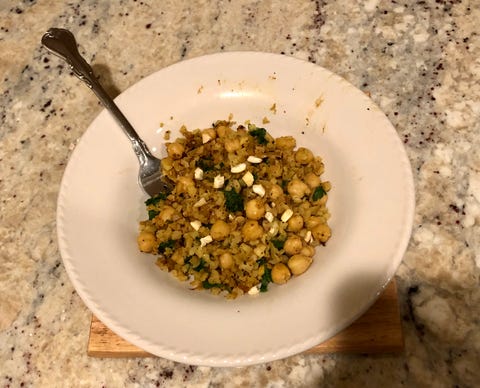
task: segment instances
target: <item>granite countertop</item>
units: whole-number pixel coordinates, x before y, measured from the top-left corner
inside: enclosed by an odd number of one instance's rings
[[[265,1],[130,1],[114,2],[87,0],[77,2],[6,0],[0,6],[1,93],[0,98],[0,387],[39,386],[190,386],[207,387],[234,386],[402,386],[471,387],[480,385],[480,270],[480,38],[477,32],[480,10],[478,2],[462,0],[390,1],[273,0]],[[187,58],[220,51],[250,50],[280,53],[316,63],[340,75],[370,95],[392,121],[405,145],[415,177],[417,202],[412,239],[397,275],[405,343],[403,355],[299,355],[263,365],[229,369],[189,366],[162,359],[92,359],[85,355],[90,315],[68,280],[58,249],[55,228],[56,201],[62,174],[77,140],[102,108],[91,92],[70,75],[64,64],[39,47],[42,33],[52,26],[71,28],[107,89],[115,94],[162,67]]]

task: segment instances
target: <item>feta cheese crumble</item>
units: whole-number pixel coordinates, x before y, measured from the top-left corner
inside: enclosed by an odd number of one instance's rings
[[[288,210],[285,210],[281,217],[281,221],[283,222],[287,222],[292,216],[293,215],[293,211],[290,209],[286,209]]]
[[[239,164],[231,167],[231,172],[234,173],[238,173],[242,172],[246,170],[246,165],[245,163],[241,163]]]
[[[264,196],[266,192],[264,187],[260,184],[256,185],[253,185],[252,190],[261,197],[265,197]]]

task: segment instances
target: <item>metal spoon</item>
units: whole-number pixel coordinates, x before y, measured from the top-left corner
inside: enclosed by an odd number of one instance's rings
[[[142,188],[148,195],[153,196],[160,193],[167,194],[173,189],[173,184],[167,177],[163,176],[161,171],[160,160],[153,156],[146,145],[114,102],[100,84],[95,76],[91,67],[79,53],[74,35],[66,29],[50,28],[43,36],[41,42],[49,51],[66,61],[76,76],[86,84],[96,95],[104,106],[112,115],[123,130],[131,142],[140,164],[139,177],[139,183]]]

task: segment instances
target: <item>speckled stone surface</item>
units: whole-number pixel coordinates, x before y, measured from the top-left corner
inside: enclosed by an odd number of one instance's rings
[[[480,386],[480,229],[480,38],[477,33],[480,16],[479,1],[405,1],[338,1],[276,0],[254,1],[76,1],[4,1],[0,1],[0,345],[0,387],[38,386],[45,387],[196,386],[345,387],[370,386],[469,387]],[[39,46],[42,33],[51,26],[70,28],[75,33],[88,60],[92,62],[103,83],[114,95],[158,69],[183,59],[220,51],[251,50],[281,53],[314,62],[334,71],[368,93],[393,122],[405,144],[413,168],[416,186],[417,206],[412,241],[397,273],[406,346],[404,354],[375,356],[341,355],[300,355],[272,363],[245,368],[221,369],[183,365],[162,359],[91,359],[85,355],[90,315],[67,278],[57,247],[55,225],[56,200],[62,174],[74,145],[101,108],[95,98],[61,63]]]

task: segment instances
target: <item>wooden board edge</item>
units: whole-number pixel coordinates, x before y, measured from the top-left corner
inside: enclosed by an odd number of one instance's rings
[[[404,350],[404,340],[399,308],[397,290],[395,280],[392,280],[385,288],[383,292],[369,310],[356,321],[332,338],[304,352],[306,354],[347,353],[375,354],[400,353]],[[92,314],[87,350],[87,355],[91,357],[104,358],[122,358],[151,357],[155,356],[131,344],[114,333]]]

